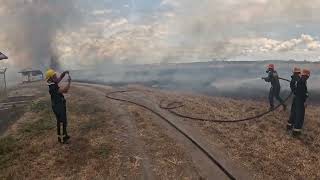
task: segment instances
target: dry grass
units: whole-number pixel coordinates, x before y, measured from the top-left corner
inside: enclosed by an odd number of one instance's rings
[[[49,104],[49,99],[41,99],[31,105],[27,116],[18,121],[18,123],[9,130],[6,136],[0,138],[0,160],[1,164],[0,169],[0,179],[54,179],[58,178],[69,179],[89,179],[110,176],[109,167],[115,161],[110,161],[114,156],[112,139],[103,134],[108,124],[104,122],[106,113],[100,108],[96,108],[83,97],[77,94],[71,100],[69,106],[74,106],[81,104],[78,108],[69,110],[69,132],[72,137],[71,143],[67,145],[62,145],[57,142],[56,129],[56,125],[54,117],[47,105]],[[94,112],[95,116],[89,116],[88,108],[90,112]]]
[[[255,121],[232,124],[224,124],[205,122],[197,122],[186,119],[185,120],[192,123],[193,126],[201,131],[204,136],[212,142],[215,146],[225,150],[226,154],[235,161],[255,173],[254,176],[257,179],[320,179],[320,128],[319,115],[320,107],[316,106],[309,106],[306,112],[305,126],[303,136],[299,139],[294,138],[285,129],[287,121],[289,115],[289,111],[285,112],[279,110]],[[158,102],[165,97],[169,102],[175,100],[184,102],[185,107],[178,109],[178,112],[196,117],[216,119],[227,119],[229,120],[252,116],[268,109],[268,103],[248,100],[236,100],[228,98],[212,97],[182,93],[170,93],[162,91],[157,91],[148,95],[152,99],[156,102]]]
[[[129,110],[131,111],[132,116],[136,122],[140,137],[143,141],[143,145],[144,149],[150,158],[152,162],[153,168],[152,166],[153,172],[157,177],[161,177],[163,179],[201,179],[201,177],[198,173],[196,169],[193,165],[191,158],[187,156],[183,146],[181,144],[177,144],[176,142],[161,131],[159,131],[160,127],[151,121],[155,118],[154,114],[147,112],[140,108],[135,106],[130,106]]]
[[[66,145],[62,145],[57,142],[55,118],[51,111],[48,97],[38,99],[28,108],[28,112],[21,118],[7,131],[6,136],[0,137],[0,179],[142,179],[145,175],[143,169],[143,163],[140,157],[145,155],[135,151],[138,145],[131,142],[130,133],[130,127],[122,119],[123,114],[117,112],[118,108],[125,109],[126,105],[119,107],[111,101],[106,103],[106,99],[100,97],[96,93],[77,88],[73,88],[71,93],[67,96],[69,128],[69,133],[72,137],[70,143]],[[146,153],[151,154],[153,158],[151,162],[155,164],[150,167],[160,168],[164,168],[162,172],[166,172],[165,177],[176,179],[179,177],[196,177],[195,172],[190,164],[189,160],[185,161],[182,149],[177,147],[174,142],[164,135],[158,132],[160,129],[145,122],[151,117],[142,118],[139,117],[136,122],[141,130],[152,128],[146,131],[150,137],[141,137],[135,134],[133,138],[137,138],[150,147]],[[159,170],[158,173],[154,173],[155,177],[161,179],[162,175]],[[166,149],[161,148],[162,143]],[[158,139],[153,142],[153,138]]]

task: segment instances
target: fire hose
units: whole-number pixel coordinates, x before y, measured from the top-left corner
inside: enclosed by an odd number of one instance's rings
[[[162,119],[166,121],[168,123],[179,132],[189,140],[206,155],[228,178],[232,180],[233,180],[237,179],[213,156],[193,138],[186,133],[186,132],[181,129],[174,123],[165,117],[160,113],[150,108],[145,105],[140,104],[133,101],[128,100],[114,97],[110,96],[113,94],[122,93],[132,92],[136,92],[139,90],[123,90],[121,91],[115,91],[107,93],[106,96],[107,98],[121,102],[124,102],[136,105],[143,108],[148,110],[158,116]]]
[[[282,104],[277,105],[276,107],[269,110],[261,113],[257,115],[250,117],[232,120],[227,120],[219,119],[221,120],[215,119],[209,119],[194,117],[180,113],[174,110],[185,106],[182,102],[176,101],[171,102],[166,105],[163,104],[164,100],[161,100],[159,104],[159,108],[166,110],[174,115],[182,118],[189,119],[195,121],[209,122],[218,123],[235,123],[256,120],[278,109]],[[113,97],[110,95],[114,94],[125,93],[139,91],[141,90],[123,90],[121,91],[115,91],[111,92],[106,95],[107,98],[123,102],[131,103],[149,110],[158,115],[160,114],[156,112],[150,108],[146,106],[129,100],[118,98]],[[283,104],[284,103],[288,101],[292,95],[292,91],[284,100]],[[290,82],[290,80],[282,78],[278,78],[285,81]]]
[[[106,96],[107,98],[118,101],[133,104],[148,110],[163,119],[188,139],[202,151],[212,162],[218,166],[221,170],[229,179],[234,180],[237,178],[229,172],[222,164],[194,139],[185,132],[179,128],[176,124],[172,122],[160,113],[147,106],[130,100],[113,97],[111,96],[114,94],[124,93],[131,92],[138,92],[142,90],[122,90],[120,91],[115,91],[107,93]],[[277,109],[282,105],[280,104],[275,107],[275,108],[260,114],[253,117],[252,117],[241,119],[230,121],[232,120],[221,120],[207,119],[197,118],[181,114],[174,111],[174,109],[180,108],[184,106],[181,102],[177,102],[177,101],[169,103],[166,107],[162,105],[163,100],[161,100],[159,106],[162,109],[166,110],[175,115],[183,118],[187,118],[192,120],[203,121],[207,121],[219,123],[231,123],[247,121],[256,119],[268,114]],[[290,95],[285,99],[284,103],[292,96],[291,92]],[[279,79],[284,80],[290,82],[290,81],[286,79],[281,78]]]

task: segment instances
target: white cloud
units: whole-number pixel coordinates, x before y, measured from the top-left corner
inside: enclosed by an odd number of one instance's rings
[[[102,9],[104,10],[94,10],[92,13],[92,15],[98,16],[101,15],[105,15],[110,14],[114,11],[110,9],[105,10],[107,9]]]
[[[307,52],[311,54],[316,53],[320,53],[320,42],[315,38],[309,35],[303,34],[299,38],[295,38],[287,40],[279,40],[264,38],[235,38],[230,41],[231,46],[239,47],[241,49],[240,54],[244,55],[249,56],[261,55],[261,53],[265,53],[270,55],[275,54],[278,56],[289,55],[290,53],[295,55],[300,54],[306,55]]]

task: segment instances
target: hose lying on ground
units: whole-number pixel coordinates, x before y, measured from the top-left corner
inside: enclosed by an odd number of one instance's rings
[[[139,92],[139,90],[122,90],[120,91],[116,91],[110,92],[106,94],[106,97],[110,99],[122,102],[130,103],[148,110],[158,116],[164,120],[168,123],[179,132],[188,139],[205,154],[213,163],[217,165],[217,166],[229,179],[233,180],[237,179],[217,160],[203,147],[192,137],[187,134],[186,132],[181,129],[174,123],[165,117],[160,113],[145,105],[137,103],[136,102],[124,99],[113,97],[111,95],[120,93],[135,92]],[[147,92],[149,91],[145,91],[143,92]]]
[[[256,120],[274,111],[279,108],[282,104],[277,105],[276,107],[265,112],[263,112],[259,114],[252,117],[242,118],[243,119],[229,120],[225,120],[211,119],[199,118],[190,116],[174,111],[175,110],[184,106],[182,102],[177,102],[179,101],[172,102],[166,105],[163,105],[164,100],[162,100],[159,105],[161,109],[164,109],[168,111],[176,116],[196,121],[210,122],[221,123],[234,123],[248,121],[252,120]],[[284,103],[288,101],[292,95],[292,93],[290,93],[284,100],[283,104]],[[290,80],[282,78],[278,78],[281,80],[285,80],[284,81],[290,82]]]
[[[166,110],[176,116],[196,121],[208,122],[219,123],[235,123],[256,120],[274,111],[279,108],[282,104],[277,105],[276,107],[267,111],[251,117],[244,118],[232,120],[226,120],[220,119],[222,120],[214,119],[210,119],[200,118],[194,117],[177,112],[175,110],[184,106],[182,102],[175,101],[171,102],[166,105],[163,104],[164,100],[161,100],[159,106],[162,109]],[[116,91],[108,93],[106,96],[107,97],[114,100],[118,100],[119,101],[132,103],[141,106],[140,104],[130,101],[123,99],[111,97],[110,95],[114,94],[132,92],[138,92],[141,90],[123,90],[121,91]],[[290,93],[284,100],[283,104],[284,103],[288,101],[292,95],[292,93]],[[285,81],[289,82],[291,81],[283,78],[278,78]]]

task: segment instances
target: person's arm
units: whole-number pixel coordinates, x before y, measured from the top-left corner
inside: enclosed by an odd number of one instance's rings
[[[67,73],[68,75],[69,73],[69,71],[64,71],[60,76],[58,79],[58,82],[56,83],[60,83]]]
[[[304,96],[305,94],[304,98],[305,96],[304,102],[305,100],[304,105],[306,109],[308,105],[307,103],[307,100],[309,96],[307,86],[305,83],[304,88]]]
[[[261,78],[267,82],[271,82],[272,76],[273,78],[273,74],[274,73],[270,72],[268,73],[268,77]]]
[[[294,76],[290,77],[292,78],[290,82],[290,87],[291,91],[295,94],[296,86],[297,82]]]
[[[68,93],[69,90],[71,85],[71,78],[69,74],[68,73],[69,78],[68,79],[68,84],[64,87],[59,88],[59,92],[63,94]]]

